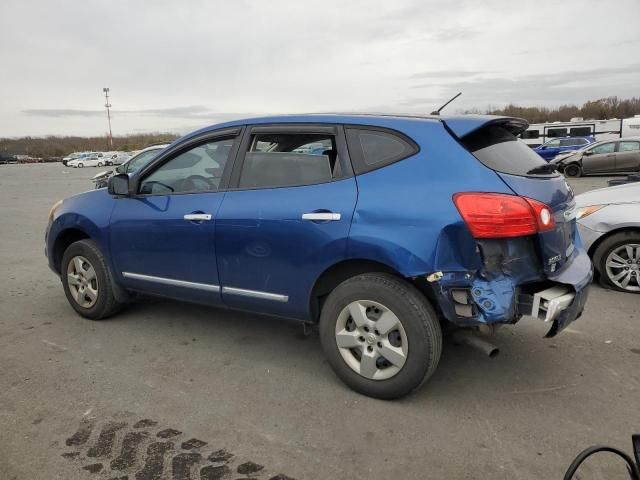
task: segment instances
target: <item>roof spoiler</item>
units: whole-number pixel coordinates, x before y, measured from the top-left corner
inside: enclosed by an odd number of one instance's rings
[[[500,126],[506,129],[512,134],[517,136],[526,130],[530,124],[522,118],[482,115],[465,115],[465,116],[442,118],[448,129],[452,132],[459,138],[464,137],[482,128],[494,125]]]

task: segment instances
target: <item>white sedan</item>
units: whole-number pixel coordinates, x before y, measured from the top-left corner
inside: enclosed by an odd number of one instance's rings
[[[102,158],[100,158],[96,155],[92,155],[87,157],[72,160],[67,163],[67,166],[76,168],[91,167],[101,167],[105,165],[105,160]]]

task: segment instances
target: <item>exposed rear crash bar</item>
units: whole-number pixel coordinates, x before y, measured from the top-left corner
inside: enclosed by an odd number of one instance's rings
[[[547,289],[534,294],[533,297],[531,316],[544,320],[544,322],[551,322],[557,317],[559,313],[568,307],[573,301],[575,297],[575,293],[571,287],[567,286],[559,285]]]

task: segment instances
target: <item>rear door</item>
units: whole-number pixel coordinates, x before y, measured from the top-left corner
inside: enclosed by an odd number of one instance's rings
[[[618,146],[616,154],[616,160],[615,164],[617,172],[635,172],[640,171],[640,141],[635,141],[627,140],[618,142]]]
[[[303,319],[308,317],[310,292],[316,280],[323,271],[346,257],[347,240],[357,196],[357,187],[352,173],[342,129],[338,126],[324,125],[260,125],[248,129],[242,142],[229,189],[218,212],[216,227],[216,246],[223,302],[232,307]]]
[[[584,173],[602,173],[615,171],[616,147],[617,142],[613,141],[611,142],[602,143],[591,148],[586,149],[582,157],[582,168]]]

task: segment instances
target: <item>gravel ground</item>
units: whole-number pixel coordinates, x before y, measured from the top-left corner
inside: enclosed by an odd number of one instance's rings
[[[583,317],[555,339],[544,340],[545,325],[527,318],[514,327],[502,329],[494,339],[502,354],[491,360],[472,350],[446,343],[440,365],[432,380],[420,391],[400,401],[386,402],[363,397],[342,386],[324,361],[317,335],[304,337],[300,326],[284,321],[161,300],[142,300],[111,320],[93,323],[77,316],[67,303],[58,278],[48,269],[43,252],[43,237],[48,207],[58,199],[90,188],[96,168],[68,169],[59,164],[0,166],[0,267],[2,283],[0,298],[0,479],[214,479],[218,478],[301,479],[414,479],[437,478],[558,479],[581,448],[601,442],[630,449],[630,435],[640,431],[640,297],[606,290],[594,285]],[[581,478],[627,478],[622,466],[605,456],[589,463]],[[576,193],[607,185],[604,178],[584,178],[571,181]]]

